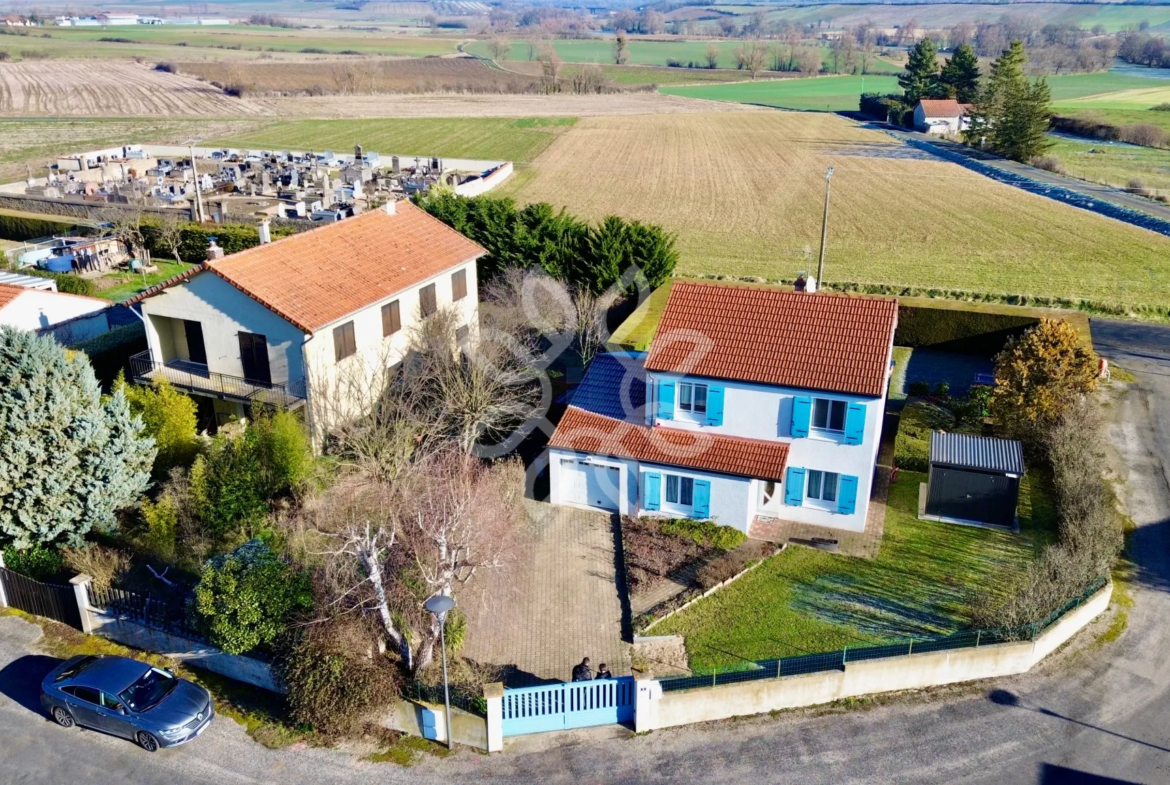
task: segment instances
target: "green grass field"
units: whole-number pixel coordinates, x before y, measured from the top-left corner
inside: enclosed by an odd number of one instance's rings
[[[1148,188],[1170,194],[1170,150],[1166,150],[1098,142],[1057,139],[1055,146],[1046,154],[1058,157],[1069,174],[1088,181],[1102,183],[1117,187],[1126,187],[1131,180],[1139,180]]]
[[[274,147],[283,149],[324,150],[350,150],[359,143],[369,150],[390,154],[504,160],[522,163],[531,161],[561,133],[572,127],[576,118],[526,118],[461,118],[411,119],[341,120],[303,120],[277,123],[246,135],[215,140],[206,144],[240,147]]]
[[[1132,90],[1146,90],[1170,87],[1170,80],[1165,80],[1108,72],[1049,76],[1046,80],[1051,90],[1053,102],[1059,103],[1076,99],[1084,99],[1091,103],[1095,99],[1087,97]]]
[[[696,98],[759,104],[791,109],[829,111],[857,110],[862,91],[884,93],[897,90],[897,78],[892,76],[866,75],[868,76],[832,76],[739,84],[684,87],[666,87],[660,91],[667,94]]]
[[[926,475],[903,471],[891,488],[880,555],[872,561],[793,546],[727,587],[654,628],[654,634],[683,634],[692,667],[698,671],[742,667],[749,661],[838,650],[842,648],[951,633],[970,626],[965,607],[965,592],[990,583],[999,570],[1026,566],[1042,543],[1049,541],[1054,523],[1048,502],[1039,505],[1047,514],[1022,522],[1020,535],[917,520],[918,485]]]
[[[0,35],[0,48],[17,52],[24,49],[43,49],[63,57],[127,57],[135,55],[167,56],[178,59],[210,54],[202,50],[213,50],[217,57],[234,50],[296,53],[306,49],[317,49],[333,53],[349,50],[369,54],[421,57],[456,53],[460,39],[335,30],[302,30],[239,26],[217,27],[153,26],[139,25],[114,27],[108,29],[55,27],[28,36]],[[130,43],[107,41],[102,39],[127,39]]]

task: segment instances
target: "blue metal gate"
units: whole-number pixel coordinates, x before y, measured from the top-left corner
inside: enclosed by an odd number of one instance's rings
[[[592,681],[554,684],[528,688],[506,689],[504,693],[502,730],[504,736],[511,736],[633,721],[635,709],[635,683],[632,676]]]

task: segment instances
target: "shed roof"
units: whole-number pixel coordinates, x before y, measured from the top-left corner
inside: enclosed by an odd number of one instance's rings
[[[931,435],[929,460],[932,465],[943,465],[955,468],[1022,475],[1025,470],[1022,448],[1020,441],[972,435],[934,431]]]
[[[680,281],[674,284],[644,367],[649,370],[877,397],[884,393],[898,309],[896,300],[822,293],[815,294],[742,286],[730,286]]]

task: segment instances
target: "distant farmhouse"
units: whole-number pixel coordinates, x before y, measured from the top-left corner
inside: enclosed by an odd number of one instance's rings
[[[916,130],[930,134],[945,135],[957,134],[968,129],[970,123],[969,118],[972,108],[971,104],[962,104],[953,99],[921,99],[914,109],[914,126]]]

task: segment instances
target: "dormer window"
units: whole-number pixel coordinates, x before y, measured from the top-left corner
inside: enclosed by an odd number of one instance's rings
[[[704,384],[679,383],[679,410],[699,414],[706,414],[707,408],[708,386]]]

